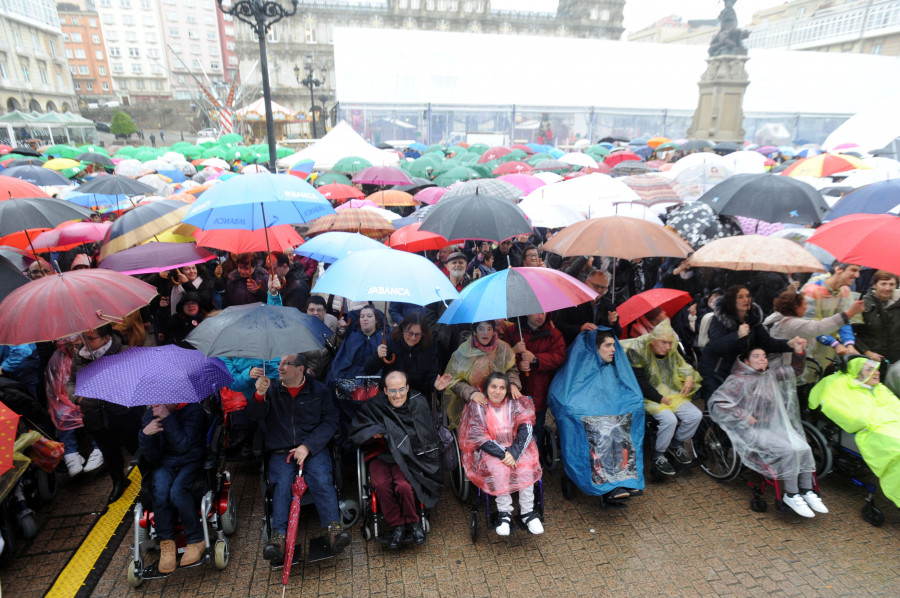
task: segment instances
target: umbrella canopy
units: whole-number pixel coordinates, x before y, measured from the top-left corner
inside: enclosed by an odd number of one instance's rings
[[[0,176],[0,201],[15,198],[49,198],[49,195],[43,191],[40,187],[26,181],[17,178]]]
[[[371,166],[359,171],[351,179],[353,183],[370,184],[380,186],[403,185],[408,185],[413,183],[412,179],[400,169],[384,166]]]
[[[415,202],[422,204],[433,205],[437,203],[448,190],[446,188],[438,187],[429,187],[420,191],[414,195]]]
[[[742,146],[740,144],[732,142],[720,142],[711,147],[713,151],[722,154],[734,152],[742,150]]]
[[[484,180],[477,180],[460,182],[450,187],[448,191],[442,196],[441,201],[447,201],[476,193],[484,195],[489,195],[515,201],[522,195],[521,189],[505,181],[490,179]]]
[[[98,164],[112,169],[115,165],[109,156],[105,154],[97,152],[85,152],[78,155],[75,159],[79,161]]]
[[[99,267],[117,271],[126,274],[133,275],[160,272],[189,265],[203,263],[215,258],[214,254],[198,247],[193,243],[170,243],[150,242],[112,254],[100,262]]]
[[[579,152],[572,152],[564,155],[559,158],[559,161],[574,166],[596,168],[598,165],[596,160],[587,154]]]
[[[155,194],[155,188],[125,176],[111,175],[109,176],[100,176],[80,186],[77,190],[78,194],[87,195],[129,196],[140,195],[151,195]]]
[[[633,152],[625,150],[626,151],[616,151],[611,153],[604,159],[604,163],[612,168],[623,161],[632,161],[641,162],[642,160],[640,156]]]
[[[405,192],[391,189],[377,192],[365,197],[376,205],[384,207],[391,206],[412,206],[416,205],[413,195]]]
[[[7,246],[0,246],[0,256],[10,261],[20,273],[28,268],[37,258],[32,253],[18,248]]]
[[[366,168],[373,166],[371,162],[365,158],[352,156],[339,159],[331,169],[333,172],[352,175]]]
[[[377,213],[359,208],[349,208],[334,214],[330,214],[319,218],[312,223],[306,234],[311,237],[328,231],[339,231],[357,233],[373,238],[380,238],[388,235],[395,230],[394,226],[382,216]]]
[[[647,257],[686,257],[694,250],[675,233],[661,225],[644,220],[622,216],[610,216],[587,220],[568,227],[556,235],[543,245],[543,249],[564,257],[588,255],[614,257],[628,260]]]
[[[109,270],[99,269],[83,269],[43,277],[13,291],[0,305],[0,344],[15,345],[54,340],[70,335],[94,329],[111,322],[119,321],[134,311],[148,304],[158,293],[155,287],[133,277]]]
[[[546,183],[542,180],[534,176],[526,174],[514,174],[512,175],[506,175],[502,176],[497,179],[515,186],[519,188],[522,196],[526,195],[532,192],[536,189],[545,185]]]
[[[365,196],[361,191],[351,185],[347,185],[338,183],[333,183],[318,187],[317,190],[322,196],[339,204],[343,203],[349,199],[363,199]]]
[[[223,387],[233,382],[233,378],[221,360],[204,356],[200,351],[182,348],[174,345],[152,347],[137,347],[93,361],[79,371],[75,391],[80,396],[98,399],[127,407],[162,404],[199,402],[216,393]]]
[[[192,233],[198,246],[223,250],[239,254],[244,253],[279,251],[285,252],[303,243],[303,239],[292,225],[274,225],[266,229],[260,229],[253,231],[234,229],[215,229],[208,231],[197,229]]]
[[[330,263],[356,252],[370,250],[387,249],[384,245],[360,233],[335,231],[323,233],[311,239],[295,250],[295,254],[302,255],[318,261]]]
[[[495,146],[483,152],[478,161],[479,164],[483,164],[495,160],[497,160],[510,153],[513,149],[503,146]]]
[[[524,162],[518,161],[509,161],[501,164],[492,170],[491,174],[497,176],[511,174],[517,174],[530,173],[534,170],[532,166]]]
[[[597,293],[576,279],[562,272],[548,268],[530,267],[515,267],[485,276],[467,286],[460,294],[460,298],[449,306],[438,322],[446,324],[469,323],[549,312],[570,307],[593,300],[597,297]]]
[[[353,184],[350,179],[344,175],[337,173],[324,173],[326,174],[321,174],[316,177],[313,182],[317,188],[328,184],[337,183],[350,186]]]
[[[112,224],[111,222],[98,223],[90,222],[71,222],[67,221],[53,229],[42,233],[33,239],[33,248],[39,252],[60,251],[67,251],[84,244],[101,241]]]
[[[623,328],[654,309],[659,308],[671,319],[677,312],[690,303],[692,299],[690,293],[673,289],[657,288],[642,292],[629,298],[616,309],[619,317],[619,323]]]
[[[338,260],[328,268],[315,285],[313,292],[338,295],[354,301],[400,301],[422,306],[439,301],[448,301],[458,297],[458,293],[445,274],[438,269],[431,261],[417,254],[381,248],[355,252],[349,256]]]
[[[602,214],[611,204],[639,200],[640,196],[622,182],[607,175],[597,173],[583,176],[556,184],[551,184],[538,188],[527,196],[519,206],[527,212],[526,206],[534,204],[552,203],[563,204],[587,218]]]
[[[333,335],[330,329],[316,317],[307,315],[292,307],[274,306],[256,303],[229,307],[213,317],[205,319],[184,339],[208,357],[241,357],[264,360],[275,359],[285,355],[323,349],[326,339]]]
[[[302,476],[302,462],[291,486],[292,499],[290,504],[288,521],[286,530],[284,563],[282,577],[283,595],[288,584],[294,553],[297,533],[299,525],[299,516],[301,508],[302,498],[306,491],[308,486],[305,480]]]
[[[29,278],[22,274],[22,269],[6,258],[0,255],[0,302],[13,291],[29,282]]]
[[[520,206],[535,227],[556,228],[563,228],[584,220],[584,216],[564,204],[558,203],[533,202],[522,202]]]
[[[707,267],[734,270],[744,270],[788,273],[809,272],[825,272],[820,261],[798,244],[790,240],[760,235],[742,235],[714,240],[696,251],[687,261],[692,267]]]
[[[64,201],[46,198],[18,198],[0,201],[0,238],[16,232],[37,228],[53,228],[64,222],[71,220],[79,220],[89,217],[92,212],[88,210]]]
[[[681,203],[685,190],[680,184],[665,176],[658,174],[643,174],[623,177],[618,180],[634,191],[644,203],[651,204],[662,202],[672,202]]]
[[[483,240],[499,242],[520,234],[530,234],[533,230],[523,211],[507,199],[476,193],[449,200],[445,198],[435,206],[421,224],[420,230],[432,232],[449,239]]]
[[[674,230],[693,247],[697,249],[705,245],[715,239],[742,234],[742,230],[734,217],[726,216],[718,216],[708,204],[695,202],[675,208],[669,215],[666,225]]]
[[[847,155],[826,153],[798,160],[782,171],[782,175],[793,177],[802,176],[823,177],[852,170],[871,168],[863,160]]]
[[[866,214],[854,214],[839,218],[823,225],[807,241],[824,249],[833,255],[839,261],[888,271],[893,273],[900,272],[900,254],[897,250],[897,240],[900,236],[900,217],[893,214],[870,215]]]
[[[832,220],[846,215],[863,213],[870,214],[880,214],[887,213],[900,204],[900,179],[890,179],[867,185],[852,191],[841,198],[824,218],[826,220]]]
[[[18,423],[20,416],[14,412],[1,402],[0,405],[0,475],[1,475],[13,468],[13,461],[14,445],[17,434]]]
[[[396,232],[392,233],[388,241],[388,245],[394,249],[411,252],[421,252],[429,250],[438,250],[450,244],[448,240],[442,236],[434,233],[420,230],[421,223],[417,222],[399,228]]]
[[[138,206],[117,218],[106,234],[100,253],[101,261],[113,254],[151,239],[166,230],[180,223],[191,206],[177,200],[161,200]]]
[[[58,171],[62,171],[80,166],[79,162],[71,159],[63,158],[56,158],[49,160],[43,164],[43,167]]]
[[[768,222],[780,222],[798,224],[813,224],[821,221],[829,209],[820,193],[811,185],[789,177],[767,174],[736,174],[715,186],[697,200],[710,205],[717,214],[744,216]]]
[[[25,145],[21,145],[16,147],[7,153],[22,155],[20,156],[30,156],[39,158],[43,155],[41,153],[29,146]]]
[[[37,186],[71,186],[72,182],[55,170],[41,166],[33,165],[16,166],[0,171],[0,176],[6,176],[19,179]]]

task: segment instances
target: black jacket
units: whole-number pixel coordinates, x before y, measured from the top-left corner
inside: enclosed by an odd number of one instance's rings
[[[609,321],[608,313],[616,309],[608,296],[604,295],[599,301],[599,305],[596,309],[596,319],[594,315],[595,307],[590,302],[584,303],[551,313],[551,318],[555,327],[561,331],[568,347],[581,331],[581,327],[586,323],[593,323],[599,326],[611,328],[618,339],[622,337],[622,329],[618,321],[612,325]]]
[[[403,339],[397,344],[392,339],[388,339],[388,359],[392,355],[396,356],[396,360],[390,364],[386,364],[376,353],[370,357],[365,366],[365,375],[374,375],[382,371],[399,370],[405,373],[411,387],[416,391],[425,396],[430,396],[435,381],[438,375],[436,347],[432,345],[427,349],[422,349],[421,342],[412,347],[408,346]]]

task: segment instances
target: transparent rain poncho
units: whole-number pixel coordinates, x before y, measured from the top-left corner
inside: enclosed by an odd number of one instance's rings
[[[801,425],[796,390],[796,380],[793,368],[783,365],[773,366],[761,373],[737,359],[729,376],[708,401],[709,415],[725,431],[745,466],[767,477],[782,480],[796,479],[799,474],[815,472],[814,459]]]
[[[459,396],[454,389],[461,383],[481,390],[484,381],[490,373],[495,372],[511,375],[511,382],[519,386],[518,370],[511,372],[515,367],[515,355],[510,346],[498,338],[496,333],[487,351],[476,346],[474,335],[460,345],[452,355],[445,372],[453,377],[445,391],[446,402],[445,407],[450,429],[458,428],[462,411],[468,397]]]

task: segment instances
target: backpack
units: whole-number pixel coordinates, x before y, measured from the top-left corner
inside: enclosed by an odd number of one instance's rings
[[[697,334],[696,345],[701,348],[705,347],[709,340],[709,330],[715,312],[709,312],[702,317]]]

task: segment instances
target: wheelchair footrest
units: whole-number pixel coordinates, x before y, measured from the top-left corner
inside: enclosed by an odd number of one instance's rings
[[[319,536],[321,537],[311,538],[309,542],[308,562],[313,563],[331,558],[334,556],[331,546],[330,538],[327,536]]]
[[[291,563],[292,567],[301,563],[303,560],[302,549],[301,551],[298,546],[295,550]],[[283,561],[278,563],[271,563],[271,570],[282,570],[284,565]]]

